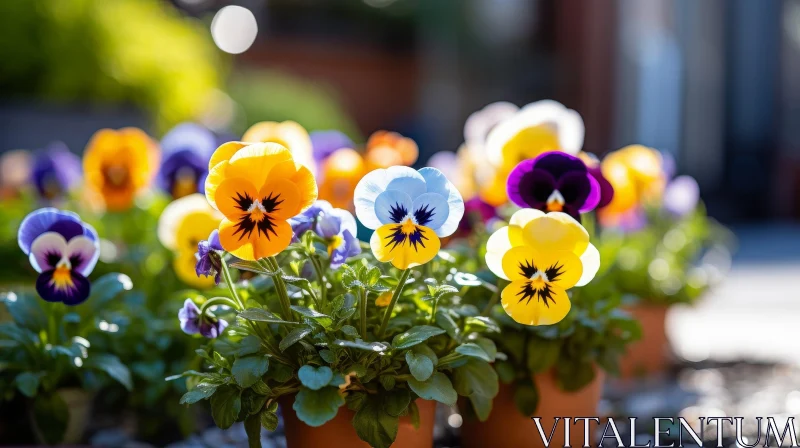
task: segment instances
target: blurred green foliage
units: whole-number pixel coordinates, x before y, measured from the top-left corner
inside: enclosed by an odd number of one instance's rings
[[[207,108],[210,95],[220,84],[219,67],[223,65],[218,52],[203,24],[192,19],[184,17],[167,2],[159,0],[5,0],[0,3],[0,57],[4,62],[0,75],[0,91],[4,96],[73,102],[102,102],[131,103],[150,112],[158,128],[165,129],[179,122],[197,117]]]

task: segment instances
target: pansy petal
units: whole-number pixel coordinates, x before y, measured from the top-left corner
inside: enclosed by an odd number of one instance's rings
[[[524,266],[535,266],[540,269],[542,264],[537,260],[540,260],[540,255],[535,249],[525,246],[518,246],[510,249],[503,255],[502,262],[502,269],[508,279],[512,281],[523,280],[527,280],[530,278],[523,269]]]
[[[288,222],[280,220],[275,222],[271,231],[266,234],[254,232],[250,239],[253,250],[253,255],[256,260],[263,258],[275,256],[288,247],[291,242],[293,233],[291,227]]]
[[[67,250],[67,241],[59,233],[53,232],[45,232],[34,241],[31,247],[31,251],[29,256],[31,264],[36,271],[41,273],[45,271],[54,269],[65,254]]]
[[[285,147],[275,143],[255,143],[239,150],[231,158],[226,173],[227,178],[232,178],[237,177],[246,179],[257,188],[261,187],[265,182],[272,169],[279,163],[293,160],[291,152]]]
[[[177,247],[176,237],[178,228],[181,224],[186,216],[199,210],[210,210],[209,204],[204,196],[200,194],[192,194],[173,201],[165,207],[159,218],[157,233],[159,240],[163,246],[174,251]]]
[[[287,220],[298,214],[301,210],[301,203],[300,194],[296,185],[290,181],[279,179],[277,180],[270,180],[260,189],[258,197],[270,217],[280,220]]]
[[[236,222],[231,221],[226,218],[220,223],[219,234],[220,244],[224,250],[243,260],[254,260],[253,251],[252,246],[248,244],[249,238],[243,236]]]
[[[404,233],[402,224],[388,224],[380,227],[374,232],[370,240],[370,246],[377,259],[383,262],[391,262],[397,269],[405,269],[424,264],[431,260],[437,255],[440,248],[440,240],[431,229],[423,226],[416,226],[412,232]]]
[[[199,276],[196,271],[197,257],[196,259],[195,254],[187,251],[180,251],[175,255],[173,262],[173,268],[179,279],[186,284],[196,288],[204,289],[209,288],[215,285],[214,276]]]
[[[398,190],[386,190],[379,195],[375,201],[375,213],[381,224],[401,223],[413,210],[413,201],[404,191]]]
[[[451,183],[440,170],[430,167],[426,167],[419,170],[426,183],[426,191],[429,193],[437,193],[446,198],[448,207],[448,213],[447,218],[438,228],[431,226],[441,238],[452,235],[457,229],[460,222],[464,215],[465,206],[463,198],[461,194],[452,182]]]
[[[417,224],[431,228],[441,237],[448,236],[440,233],[440,228],[448,219],[450,211],[447,200],[445,197],[437,193],[425,193],[414,199],[411,213]]]
[[[412,199],[426,191],[425,180],[416,170],[403,166],[395,166],[385,169],[377,169],[365,175],[357,184],[354,193],[354,203],[357,217],[366,228],[375,229],[383,224],[376,214],[375,201],[380,194],[388,189],[396,189],[404,192]]]
[[[553,212],[531,221],[526,224],[523,230],[522,235],[527,245],[534,247],[541,252],[550,252],[560,250],[570,251],[578,255],[583,254],[589,243],[589,235],[585,228],[573,218],[567,214],[559,212]]]
[[[25,254],[29,254],[31,250],[31,246],[34,240],[42,234],[50,230],[50,227],[62,221],[67,221],[81,226],[81,221],[79,216],[72,212],[59,210],[51,207],[39,209],[27,215],[20,224],[18,232],[18,243],[20,247]],[[64,239],[69,238],[76,235],[64,235]]]
[[[501,303],[506,313],[517,322],[524,325],[552,325],[562,320],[569,312],[571,305],[568,295],[563,289],[556,287],[551,288],[546,301],[538,294],[531,296],[527,281],[520,280],[513,282],[504,288],[501,295]]]
[[[512,248],[512,244],[509,238],[509,226],[504,226],[492,234],[488,240],[486,246],[486,251],[485,260],[488,268],[498,277],[508,280],[508,276],[504,273],[502,263],[503,257],[507,251]]]
[[[241,149],[251,144],[250,143],[234,141],[230,141],[223,144],[216,149],[211,156],[208,166],[208,170],[210,171],[219,164],[224,161],[228,161]]]
[[[562,176],[558,181],[557,188],[564,199],[566,205],[573,208],[582,213],[588,212],[594,210],[600,201],[601,195],[600,186],[596,179],[590,174],[573,171]]]
[[[164,155],[167,156],[176,152],[188,150],[198,155],[204,160],[208,160],[216,147],[216,137],[210,130],[198,124],[189,122],[177,124],[161,139],[160,145]]]
[[[41,298],[49,302],[61,302],[67,305],[77,305],[85,301],[89,296],[91,288],[88,279],[76,272],[65,269],[60,269],[56,270],[49,270],[40,274],[36,282],[36,289]]]
[[[589,244],[585,252],[579,257],[582,264],[582,275],[575,285],[579,287],[587,284],[594,278],[598,271],[601,263],[600,254],[596,247],[592,244]]]
[[[337,209],[332,208],[326,213],[339,219],[340,230],[341,234],[348,230],[352,235],[357,235],[357,224],[355,219],[351,213],[347,210],[336,208]]]
[[[92,272],[99,258],[100,253],[99,248],[99,243],[82,236],[71,239],[68,243],[65,251],[65,255],[70,261],[72,270],[86,277]]]

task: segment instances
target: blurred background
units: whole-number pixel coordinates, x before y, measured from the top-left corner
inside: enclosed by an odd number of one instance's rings
[[[710,215],[734,229],[740,242],[728,282],[691,310],[676,310],[669,324],[676,350],[690,360],[749,357],[798,360],[797,351],[779,341],[799,340],[800,329],[793,325],[800,282],[800,41],[800,0],[460,0],[69,0],[3,0],[0,9],[0,151],[42,148],[57,139],[79,154],[94,131],[103,127],[140,126],[157,138],[180,121],[195,121],[238,138],[249,125],[262,120],[295,120],[310,130],[340,129],[360,143],[376,129],[393,129],[418,141],[421,165],[436,151],[457,149],[463,140],[463,123],[469,114],[494,101],[505,100],[521,105],[549,97],[582,114],[586,129],[585,150],[601,155],[633,142],[648,145],[673,155],[679,173],[696,177]],[[9,163],[0,172],[4,182],[19,175]],[[770,332],[741,332],[754,326]]]

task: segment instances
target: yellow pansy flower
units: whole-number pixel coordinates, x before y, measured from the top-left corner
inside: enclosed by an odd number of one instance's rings
[[[417,144],[411,139],[403,136],[395,132],[381,130],[373,133],[368,140],[366,144],[365,157],[367,165],[367,169],[372,170],[378,168],[387,168],[391,166],[411,166],[416,162],[419,153]]]
[[[328,201],[334,207],[353,211],[353,193],[358,182],[366,172],[365,161],[357,151],[347,148],[337,150],[322,162],[320,173],[321,181],[319,187],[319,198]]]
[[[158,169],[160,154],[157,144],[141,130],[136,128],[124,128],[119,130],[103,129],[96,132],[90,140],[84,152],[83,167],[86,184],[89,189],[104,201],[106,208],[113,211],[122,211],[131,207],[137,194],[149,186]]]
[[[220,243],[224,249],[240,259],[252,261],[276,255],[290,244],[293,233],[287,220],[295,216],[307,208],[317,199],[318,193],[317,185],[313,175],[307,167],[298,163],[289,149],[277,143],[255,143],[229,142],[219,147],[212,156],[205,186],[206,200],[224,215],[219,231]]]
[[[522,161],[536,157],[545,152],[559,150],[575,156],[583,146],[584,130],[583,121],[578,113],[553,100],[543,100],[526,105],[514,114],[494,126],[486,138],[485,149],[488,161],[494,168],[493,176],[481,188],[481,197],[487,202],[495,206],[501,205],[507,202],[506,181],[511,170]]]
[[[314,173],[318,172],[313,155],[313,148],[312,141],[307,131],[299,124],[293,121],[276,122],[266,121],[254,124],[243,134],[242,141],[254,143],[263,143],[270,142],[279,144],[290,150],[295,161],[309,168]]]
[[[487,242],[486,262],[490,270],[499,277],[512,282],[501,293],[501,302],[506,312],[517,322],[527,325],[547,325],[556,323],[566,316],[571,306],[566,291],[574,286],[583,286],[593,279],[600,265],[599,251],[589,242],[588,232],[573,218],[567,214],[559,212],[546,213],[533,209],[521,209],[513,215],[508,225],[494,232]]]
[[[630,145],[607,155],[601,163],[602,174],[614,188],[614,196],[610,203],[598,212],[602,220],[608,222],[613,222],[617,216],[632,212],[636,208],[649,201],[657,200],[662,196],[667,180],[661,153],[654,149],[640,145]]]
[[[183,197],[172,202],[166,207],[159,218],[158,229],[158,236],[162,245],[174,253],[173,266],[178,278],[185,283],[198,288],[207,288],[214,285],[214,276],[198,276],[195,269],[197,260],[195,255],[198,250],[198,242],[207,239],[213,230],[217,229],[222,219],[222,214],[212,208],[208,203],[203,195],[197,193]]]
[[[391,302],[392,296],[393,295],[392,291],[389,291],[382,293],[377,297],[375,301],[375,305],[379,307],[384,307],[388,306]]]

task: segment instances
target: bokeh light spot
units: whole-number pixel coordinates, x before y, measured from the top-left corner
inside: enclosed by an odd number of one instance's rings
[[[240,54],[247,50],[254,43],[258,30],[257,23],[254,14],[248,9],[240,6],[230,5],[220,9],[214,17],[210,27],[212,37],[215,43],[221,50],[231,54]]]

